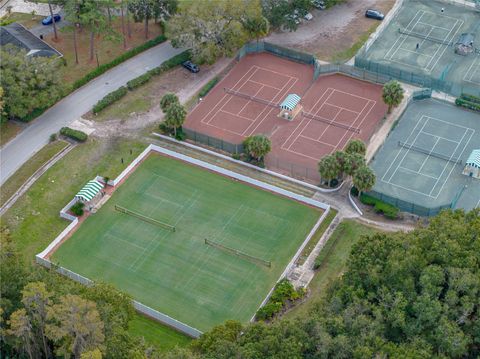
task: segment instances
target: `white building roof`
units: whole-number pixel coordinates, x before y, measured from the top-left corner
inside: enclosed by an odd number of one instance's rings
[[[472,151],[466,162],[467,165],[472,165],[478,167],[480,167],[480,149],[477,149]]]

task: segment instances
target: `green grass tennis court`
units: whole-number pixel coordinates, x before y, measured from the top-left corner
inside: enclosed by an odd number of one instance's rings
[[[95,214],[91,215],[79,228],[54,254],[52,261],[93,280],[111,283],[144,304],[203,331],[228,319],[234,319],[244,322],[249,320],[321,215],[320,210],[174,159],[158,155],[150,155],[114,193],[107,203]],[[271,262],[271,267],[257,264],[228,252],[205,244],[205,238]],[[115,204],[175,226],[177,231],[172,232],[115,210]]]

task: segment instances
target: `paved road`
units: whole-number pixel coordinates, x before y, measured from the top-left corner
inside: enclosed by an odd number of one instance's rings
[[[93,80],[89,83],[62,100],[39,117],[16,137],[0,150],[0,186],[24,163],[35,153],[48,143],[50,135],[59,131],[61,127],[67,126],[92,108],[95,103],[106,95],[132,79],[159,65],[170,58],[182,52],[184,49],[174,49],[168,41],[144,52],[112,69],[103,75]]]

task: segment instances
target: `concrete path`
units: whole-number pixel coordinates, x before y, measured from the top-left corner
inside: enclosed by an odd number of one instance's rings
[[[110,70],[60,101],[32,123],[16,137],[0,150],[0,185],[4,183],[13,173],[35,153],[48,143],[50,135],[59,131],[61,127],[67,126],[92,108],[95,103],[109,93],[124,85],[130,80],[161,64],[170,58],[184,51],[184,49],[176,49],[166,42],[144,52]]]

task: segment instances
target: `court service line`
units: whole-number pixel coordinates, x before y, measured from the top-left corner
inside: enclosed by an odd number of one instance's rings
[[[450,177],[453,171],[453,170],[456,166],[457,165],[453,165],[447,177],[443,183],[436,197],[434,198],[437,198],[440,194],[442,192],[443,188]],[[469,139],[465,144],[462,151],[458,157],[461,158],[472,138],[475,133],[475,130],[472,130],[472,133]],[[450,158],[452,158],[456,151],[456,148],[455,150]],[[443,170],[441,174],[440,176],[443,175]],[[444,171],[446,167],[447,166],[445,166]],[[468,131],[469,130],[465,131],[468,132]],[[433,187],[432,190],[433,192]]]
[[[253,80],[250,79],[249,81],[259,85],[261,85],[265,87],[274,88],[272,89],[280,90],[280,88],[270,85],[266,84]]]
[[[422,128],[417,134],[413,143],[414,143],[420,132],[421,132],[428,122],[428,117],[424,115],[423,115],[414,127],[405,141],[406,143],[410,143],[410,139],[413,135],[418,126],[422,123],[424,118],[427,118],[427,121],[424,122]],[[389,178],[387,182],[385,175],[386,176],[387,175],[394,163],[395,163],[402,152],[402,149],[400,149],[393,160],[385,173],[382,177],[381,181],[388,183],[389,183],[393,176],[393,173]],[[406,155],[406,152],[399,164],[400,166],[402,162]]]
[[[476,66],[476,62],[480,59],[480,57],[476,57],[469,68],[467,70],[464,75],[463,80],[467,82],[470,82],[476,84],[480,84],[480,83],[476,82],[477,81],[472,81],[472,79],[476,72],[480,67],[480,66],[476,67],[473,66]],[[469,71],[472,71],[470,76],[468,80],[467,78],[467,75],[471,72]],[[474,69],[473,71],[471,70]]]
[[[225,93],[223,96],[210,110],[201,120],[200,122],[203,123],[209,123],[204,121],[206,117],[210,115],[212,111],[214,111],[217,107],[219,105],[223,102],[225,98],[227,98],[229,94]],[[258,69],[256,65],[253,65],[245,73],[234,85],[232,88],[233,90],[237,86],[252,69],[254,69],[254,72],[247,78],[250,79],[251,77],[257,70]],[[225,104],[225,103],[219,108],[222,109]],[[231,97],[227,99],[229,100]]]
[[[429,32],[419,45],[419,47],[422,47],[425,42],[429,36],[432,32],[434,28],[432,27],[434,26],[429,25],[427,26],[430,26],[430,30]]]
[[[440,139],[438,136],[437,139],[435,143],[432,147],[429,154],[427,156],[424,160],[418,171],[419,173],[422,170],[425,164],[430,158],[432,153],[440,140]]]
[[[377,102],[373,100],[369,100],[362,110],[359,114],[358,116],[352,124],[352,126],[355,125],[360,115],[365,109],[368,105],[370,103],[374,103],[366,113],[359,124],[355,127],[361,128],[361,127],[363,123],[366,119],[375,106],[376,106]],[[347,140],[347,142],[351,140],[355,134],[355,133],[350,131],[351,132]],[[342,137],[339,141],[338,146],[340,143],[348,133],[349,131],[345,131],[343,136]]]
[[[251,102],[250,98],[246,103],[240,110],[238,113],[239,114],[243,111],[245,107],[251,103]],[[256,97],[260,91],[265,87],[262,85],[253,96]]]
[[[399,49],[401,49],[403,45],[408,37],[407,35],[401,35],[404,36],[403,40],[400,44],[400,45],[393,53],[390,58],[396,57],[395,56]],[[425,12],[426,11],[421,10],[422,12],[422,14],[417,21],[413,26],[411,30],[408,31],[413,31],[422,17],[424,16]]]
[[[422,173],[418,171],[415,171],[405,167],[401,166],[397,167],[401,170],[402,170],[415,174],[430,178],[436,180],[438,180],[438,177],[436,177]]]
[[[434,55],[434,57],[436,57],[439,50],[441,50],[443,46],[443,50],[440,55],[440,56],[437,57],[437,60],[429,71],[431,72],[435,68],[439,61],[443,56],[445,52],[448,47],[447,45],[441,45],[437,50]],[[451,38],[453,40],[458,32],[461,28],[463,26],[464,22],[463,20],[460,20],[460,25],[455,32]],[[445,38],[445,40],[449,38],[450,36],[450,34],[457,25],[457,24],[459,20],[456,20],[456,21],[453,28],[450,30]],[[430,62],[428,63],[426,68],[428,69]]]
[[[237,114],[227,111],[223,109],[221,110],[220,110],[216,113],[224,113],[234,116],[239,117],[243,119],[247,120],[251,122],[255,121],[250,118],[240,115],[239,113]]]
[[[432,137],[437,137],[441,139],[442,140],[455,143],[457,143],[459,142],[448,138],[431,133],[427,131],[423,131],[423,133]]]
[[[333,148],[335,149],[336,147],[337,146],[320,140],[319,139],[315,139],[304,135],[300,135],[299,137],[303,138],[316,142],[320,143]]]
[[[323,104],[326,105],[337,108],[341,110],[342,110],[356,114],[360,114],[358,113],[360,112],[352,110],[336,105],[326,102]]]
[[[448,31],[451,29],[443,27],[436,25],[428,24],[430,23],[419,22],[419,24],[430,26],[433,28],[436,28],[441,29],[447,31]]]
[[[404,51],[416,54],[418,56],[422,56],[430,58],[430,59],[434,57],[431,55],[427,55],[427,54],[416,51],[415,51],[405,48],[402,47],[401,50]],[[393,61],[403,64],[403,62],[399,62],[395,60],[390,60]],[[416,66],[412,65],[412,67],[418,67],[420,66]],[[406,62],[405,65],[407,65]]]
[[[406,35],[400,35],[396,40],[384,56],[384,59],[392,59],[393,55],[389,57],[390,52],[394,49],[399,41],[401,41],[399,47],[401,47],[407,37]],[[417,23],[419,22],[423,15],[424,11],[422,10],[418,10],[417,12],[411,20],[407,25],[406,29],[408,30],[413,22],[419,14],[421,14],[419,20],[418,18]],[[411,29],[413,30],[415,26]]]
[[[456,124],[457,123],[454,123],[443,120],[433,117],[427,115],[423,115],[423,117],[426,117],[432,120],[433,120],[444,123],[448,125],[464,129],[471,130],[475,130],[472,128],[468,127]]]

